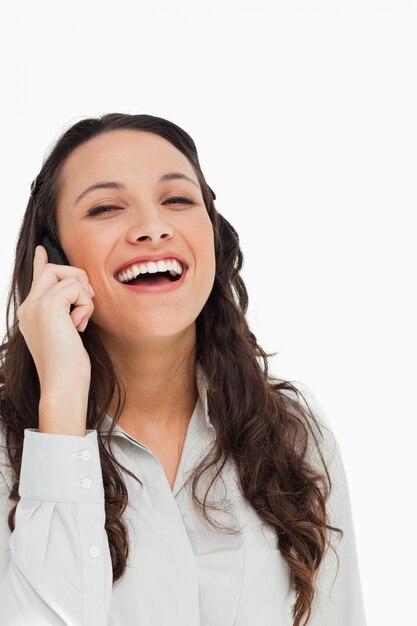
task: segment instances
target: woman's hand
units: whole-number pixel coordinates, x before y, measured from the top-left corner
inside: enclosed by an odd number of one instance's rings
[[[84,383],[89,388],[91,373],[91,363],[78,331],[83,332],[94,309],[92,299],[94,295],[85,270],[67,265],[49,263],[46,249],[40,245],[36,249],[33,268],[33,279],[30,292],[17,311],[19,328],[34,359],[42,391],[56,389],[62,386],[68,394],[69,386]],[[70,307],[74,303],[74,309],[70,313]]]

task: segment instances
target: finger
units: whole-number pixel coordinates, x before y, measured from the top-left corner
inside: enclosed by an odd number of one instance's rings
[[[63,279],[58,282],[49,290],[48,295],[52,296],[58,292],[64,292],[63,301],[67,301],[68,309],[72,304],[74,307],[70,313],[70,316],[75,326],[77,327],[83,318],[87,316],[90,317],[94,310],[94,305],[88,290],[85,285],[84,281],[73,279],[78,277],[71,276]]]
[[[92,302],[91,296],[86,292],[84,284],[82,284],[79,293],[77,300],[74,304],[74,308],[70,315],[73,321],[75,327],[79,330],[84,321],[88,321],[94,310],[94,306]]]
[[[77,330],[80,332],[84,332],[89,321],[89,317],[87,316],[83,318],[79,324],[78,323]]]
[[[35,249],[35,253],[33,263],[33,280],[36,279],[44,265],[48,262],[48,258],[46,249],[41,245],[37,245]]]
[[[38,297],[44,293],[55,284],[68,277],[76,277],[85,286],[91,297],[95,297],[95,292],[91,293],[89,280],[85,270],[73,266],[50,263],[48,263],[46,249],[41,245],[37,246],[38,251],[34,258],[34,283],[32,286],[32,298]],[[42,271],[47,264],[48,268]]]

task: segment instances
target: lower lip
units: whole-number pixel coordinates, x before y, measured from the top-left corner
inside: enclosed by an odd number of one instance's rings
[[[170,292],[175,290],[181,287],[185,280],[185,277],[188,271],[187,267],[183,272],[180,279],[172,282],[159,284],[149,284],[145,283],[136,285],[130,285],[120,282],[115,279],[121,286],[132,291],[143,293],[161,293]]]

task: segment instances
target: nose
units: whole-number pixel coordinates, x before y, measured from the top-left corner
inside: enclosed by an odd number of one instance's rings
[[[156,206],[148,206],[147,208],[143,208],[136,213],[128,230],[127,239],[132,242],[140,241],[148,239],[157,242],[161,239],[168,239],[173,236],[174,230],[172,226],[163,216]]]

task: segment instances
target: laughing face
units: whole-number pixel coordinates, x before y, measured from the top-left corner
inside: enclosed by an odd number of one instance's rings
[[[194,323],[208,298],[214,282],[215,270],[214,236],[211,222],[206,209],[198,179],[188,159],[167,140],[150,132],[131,129],[117,129],[92,138],[75,149],[66,160],[60,177],[61,189],[57,207],[57,225],[59,241],[71,265],[84,269],[95,291],[93,320],[101,332],[131,346],[133,341],[148,340],[195,332]],[[140,271],[143,278],[135,276]],[[123,284],[134,278],[133,283]]]

